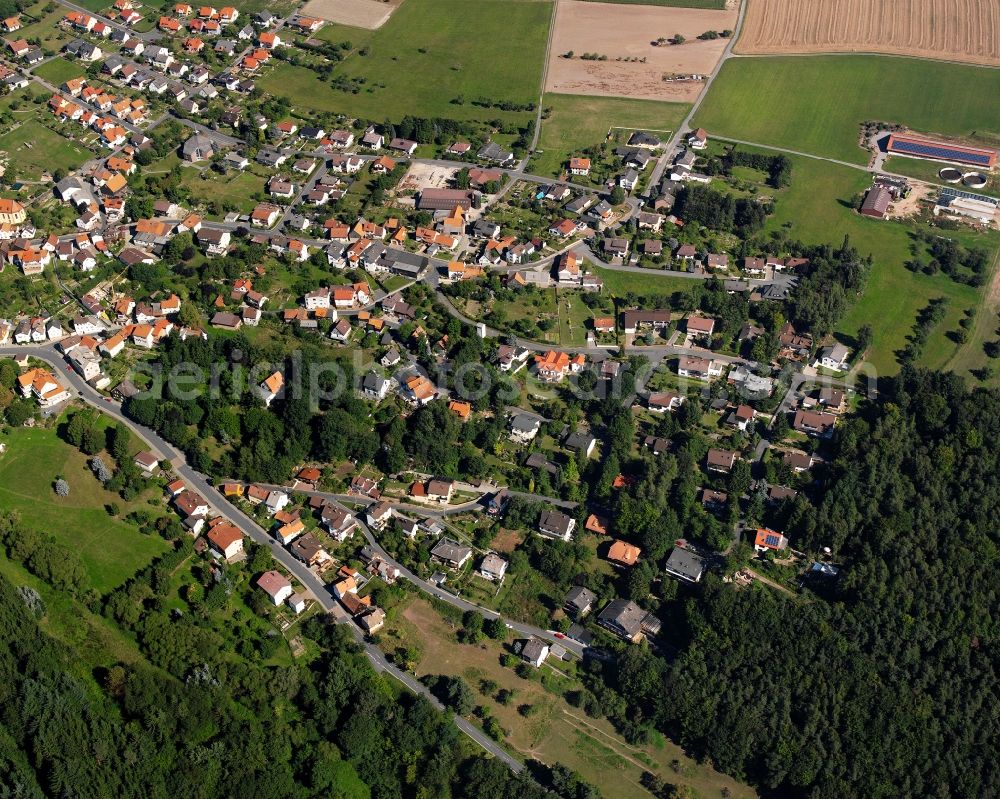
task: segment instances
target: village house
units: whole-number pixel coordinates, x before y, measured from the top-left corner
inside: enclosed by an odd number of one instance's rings
[[[432,560],[446,566],[451,569],[461,569],[472,556],[472,549],[448,538],[441,538],[430,551]]]
[[[709,380],[721,376],[723,372],[723,364],[713,359],[707,359],[699,357],[682,355],[678,361],[678,375],[682,377],[688,377],[700,380]]]
[[[275,606],[281,606],[293,593],[293,589],[291,583],[280,573],[274,570],[270,570],[263,573],[257,580],[257,586],[261,589],[268,595]]]
[[[788,548],[788,539],[782,534],[767,528],[758,528],[755,533],[754,545],[754,549],[759,552],[772,551],[778,552]]]
[[[543,510],[539,520],[538,529],[543,536],[560,539],[567,542],[571,539],[573,531],[576,525],[576,520],[560,511],[552,509]]]
[[[633,602],[622,599],[616,599],[609,603],[598,615],[598,624],[624,640],[634,643],[638,643],[647,635],[654,636],[659,634],[661,624],[657,618],[644,610]]]
[[[717,472],[727,474],[731,471],[736,462],[740,457],[739,452],[715,448],[710,448],[706,457],[706,466],[709,471]]]
[[[479,568],[479,574],[485,579],[492,581],[500,581],[504,578],[508,565],[508,561],[497,554],[491,552],[484,556]]]

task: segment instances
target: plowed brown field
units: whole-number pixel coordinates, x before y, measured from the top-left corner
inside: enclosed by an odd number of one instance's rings
[[[973,64],[1000,65],[1000,0],[749,0],[747,15],[735,52],[751,54],[840,52],[875,52],[960,61]]]
[[[569,0],[558,0],[545,91],[568,94],[606,96],[686,102],[692,102],[704,88],[703,80],[665,82],[662,77],[667,73],[707,75],[714,69],[727,45],[728,39],[700,40],[696,36],[710,30],[734,29],[737,16],[736,7],[718,10]],[[687,40],[680,46],[656,45],[655,39],[682,34]],[[585,60],[580,57],[587,52],[605,55],[607,60]],[[569,50],[576,54],[571,60],[563,57]]]

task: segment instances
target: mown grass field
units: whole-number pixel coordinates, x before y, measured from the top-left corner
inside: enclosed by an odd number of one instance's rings
[[[69,171],[77,168],[93,154],[82,145],[74,142],[49,129],[34,119],[29,119],[0,135],[0,151],[6,154],[11,164],[16,168],[18,176],[28,179],[37,179],[44,173],[50,173],[58,169]]]
[[[675,131],[690,107],[685,104],[615,98],[547,93],[543,99],[543,107],[551,110],[542,122],[537,154],[531,160],[529,170],[535,174],[558,176],[565,169],[568,158],[586,148],[603,142],[612,126],[646,130]]]
[[[56,538],[59,543],[78,553],[87,571],[91,587],[102,593],[115,588],[169,547],[161,538],[140,534],[134,525],[109,515],[104,506],[116,501],[124,514],[145,505],[139,499],[131,504],[124,502],[118,495],[104,490],[88,468],[86,456],[59,438],[55,430],[44,428],[30,429],[19,428],[10,431],[5,438],[7,452],[0,457],[0,507],[18,512],[25,523]],[[70,496],[58,497],[51,486],[58,475],[70,484]]]
[[[888,56],[742,57],[727,61],[697,114],[695,124],[715,134],[866,164],[870,155],[858,145],[859,124],[871,120],[901,123],[921,132],[982,139],[987,142],[1000,142],[1000,105],[994,99],[1000,95],[1000,70]]]
[[[69,79],[86,76],[85,70],[77,63],[71,62],[63,58],[56,58],[42,64],[35,69],[35,74],[58,86],[59,86]]]
[[[407,0],[381,29],[371,32],[353,28],[349,38],[356,49],[336,68],[334,75],[365,79],[357,94],[336,90],[307,69],[281,63],[259,81],[262,90],[287,96],[295,107],[322,112],[339,112],[374,120],[397,120],[406,115],[484,120],[501,119],[523,123],[531,118],[530,112],[511,112],[474,105],[472,101],[482,97],[497,102],[532,103],[538,100],[544,54],[553,4],[547,0],[479,0],[473,6],[463,0]],[[334,38],[341,41],[344,28],[339,28]],[[464,96],[462,105],[451,102]]]
[[[641,296],[654,294],[659,295],[690,291],[700,285],[700,280],[671,276],[652,269],[639,272],[625,272],[607,269],[588,264],[586,269],[603,279],[606,291],[612,296],[620,297],[630,292]]]

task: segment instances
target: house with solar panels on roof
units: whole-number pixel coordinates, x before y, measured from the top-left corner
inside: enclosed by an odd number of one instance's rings
[[[788,546],[788,539],[782,534],[767,528],[760,528],[756,531],[754,547],[757,552],[765,552],[769,551],[778,552],[785,550]]]

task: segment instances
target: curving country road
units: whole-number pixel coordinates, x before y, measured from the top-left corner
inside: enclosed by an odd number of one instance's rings
[[[128,426],[140,438],[163,460],[170,461],[179,477],[206,500],[216,514],[231,522],[253,541],[270,549],[275,559],[307,589],[326,612],[333,614],[338,623],[346,624],[376,669],[385,672],[414,692],[423,695],[439,710],[446,709],[419,681],[390,662],[378,648],[364,639],[362,632],[350,619],[333,612],[340,607],[324,583],[304,565],[283,548],[250,517],[225,499],[208,478],[193,469],[178,450],[153,430],[140,426],[123,414],[119,405],[109,401],[89,385],[63,361],[52,343],[41,345],[0,346],[0,356],[11,357],[26,353],[44,362],[74,389],[79,399]],[[477,727],[461,717],[455,716],[456,726],[488,752],[502,761],[515,771],[523,770],[523,764]]]

